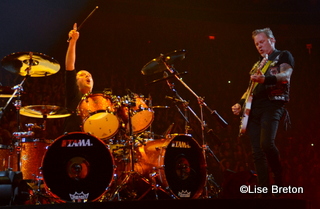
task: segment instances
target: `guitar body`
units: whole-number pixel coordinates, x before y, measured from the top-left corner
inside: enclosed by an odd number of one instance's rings
[[[240,126],[239,130],[239,134],[240,136],[244,134],[245,134],[246,131],[249,118],[249,113],[250,115],[252,101],[253,97],[252,92],[247,98],[244,104],[242,109],[243,111],[241,118]]]
[[[253,98],[253,92],[257,84],[257,83],[251,81],[249,87],[248,87],[246,96],[245,101],[242,107],[242,114],[240,119],[239,136],[242,136],[246,131],[249,118],[249,115],[251,110],[251,106]],[[263,74],[263,72],[261,72],[262,66],[263,68],[268,60],[268,58],[267,54],[264,58],[255,69],[251,70],[252,74]]]

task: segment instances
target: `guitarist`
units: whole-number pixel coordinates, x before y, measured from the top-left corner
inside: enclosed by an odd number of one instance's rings
[[[245,132],[250,139],[255,167],[258,177],[258,186],[268,188],[269,193],[262,193],[261,198],[268,198],[272,196],[270,187],[271,183],[282,187],[282,170],[279,152],[275,145],[275,141],[280,119],[284,116],[288,116],[284,104],[289,101],[290,78],[294,67],[294,59],[292,55],[289,51],[280,51],[275,48],[276,41],[272,31],[268,28],[263,29],[258,29],[252,32],[252,37],[257,50],[261,56],[261,60],[267,55],[269,62],[265,72],[261,72],[261,70],[255,71],[258,64],[250,71],[250,85],[255,83],[252,93],[252,102],[248,117],[248,121]],[[236,115],[244,115],[243,107],[248,106],[244,104],[248,95],[248,89],[244,94],[239,102],[232,106],[232,112]],[[269,183],[269,179],[268,164],[274,176],[274,181]],[[276,196],[279,194],[273,194]]]

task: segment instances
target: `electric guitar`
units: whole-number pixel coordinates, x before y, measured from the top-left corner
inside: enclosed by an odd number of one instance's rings
[[[239,136],[242,136],[246,131],[249,118],[250,110],[251,112],[251,107],[253,96],[253,92],[255,88],[258,83],[256,82],[250,81],[249,86],[246,92],[245,102],[244,103],[242,107],[242,114],[240,120],[241,120],[240,125],[239,132]],[[264,67],[268,60],[268,55],[266,55],[260,63],[255,65],[250,72],[250,75],[257,74],[261,75],[265,73],[260,70]]]

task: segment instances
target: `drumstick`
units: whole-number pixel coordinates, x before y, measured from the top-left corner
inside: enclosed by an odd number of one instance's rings
[[[86,21],[96,10],[97,8],[98,10],[98,6],[96,6],[93,10],[85,19],[80,25],[78,28],[78,32],[84,23],[85,21],[86,23]]]
[[[86,21],[98,8],[98,6],[96,6],[91,12],[83,21],[79,26],[77,29],[78,32],[82,26]],[[71,39],[71,36],[68,40],[68,43]]]

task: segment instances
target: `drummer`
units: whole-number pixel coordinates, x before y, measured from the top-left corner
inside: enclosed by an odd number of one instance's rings
[[[75,23],[72,30],[69,33],[69,43],[66,55],[65,65],[66,65],[65,81],[66,83],[66,106],[72,113],[70,117],[66,118],[64,126],[64,132],[81,131],[81,118],[77,115],[76,111],[77,107],[83,96],[88,93],[92,92],[94,82],[91,74],[87,71],[81,70],[77,72],[75,68],[76,54],[76,44],[79,38],[79,33],[77,30],[77,24]]]

